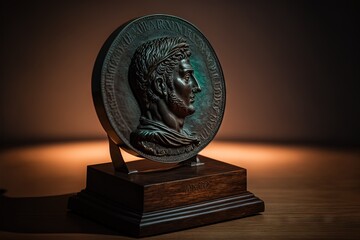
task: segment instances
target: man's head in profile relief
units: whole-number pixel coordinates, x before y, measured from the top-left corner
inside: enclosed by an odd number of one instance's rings
[[[195,112],[193,104],[195,100],[195,94],[201,91],[199,84],[194,75],[194,70],[191,65],[189,60],[191,53],[189,47],[184,38],[180,37],[164,37],[149,41],[138,47],[132,59],[129,70],[129,82],[134,95],[138,102],[141,110],[140,124],[131,134],[131,142],[139,148],[149,154],[156,155],[168,155],[167,148],[177,148],[190,145],[194,146],[199,144],[199,140],[194,136],[183,128],[185,118]]]

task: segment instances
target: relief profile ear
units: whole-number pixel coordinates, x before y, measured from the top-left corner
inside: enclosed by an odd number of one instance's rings
[[[154,89],[158,96],[165,97],[167,96],[167,87],[165,81],[161,78],[159,77],[154,80],[153,85]]]

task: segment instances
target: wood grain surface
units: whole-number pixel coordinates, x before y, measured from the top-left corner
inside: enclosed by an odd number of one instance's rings
[[[360,150],[304,146],[292,146],[227,142],[214,142],[200,154],[246,168],[248,175],[248,189],[266,202],[266,208],[263,214],[245,218],[152,237],[148,239],[360,239]],[[66,208],[68,197],[85,187],[86,165],[110,161],[106,141],[97,141],[31,146],[7,149],[3,149],[0,154],[0,188],[4,189],[0,198],[0,239],[131,239],[77,215],[67,212]]]

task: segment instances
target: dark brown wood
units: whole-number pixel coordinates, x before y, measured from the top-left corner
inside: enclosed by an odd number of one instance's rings
[[[179,230],[251,215],[264,211],[264,202],[246,190],[246,169],[205,157],[199,156],[200,161],[205,165],[194,167],[186,165],[171,170],[145,173],[129,174],[115,171],[111,163],[88,166],[86,189],[69,199],[69,209],[125,233],[136,236],[144,236]],[[130,162],[131,168],[140,169],[159,164],[144,160]]]

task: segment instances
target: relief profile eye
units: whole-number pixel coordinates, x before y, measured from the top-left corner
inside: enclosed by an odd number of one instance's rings
[[[190,78],[190,73],[187,72],[184,77],[184,78],[187,84],[189,82]]]

